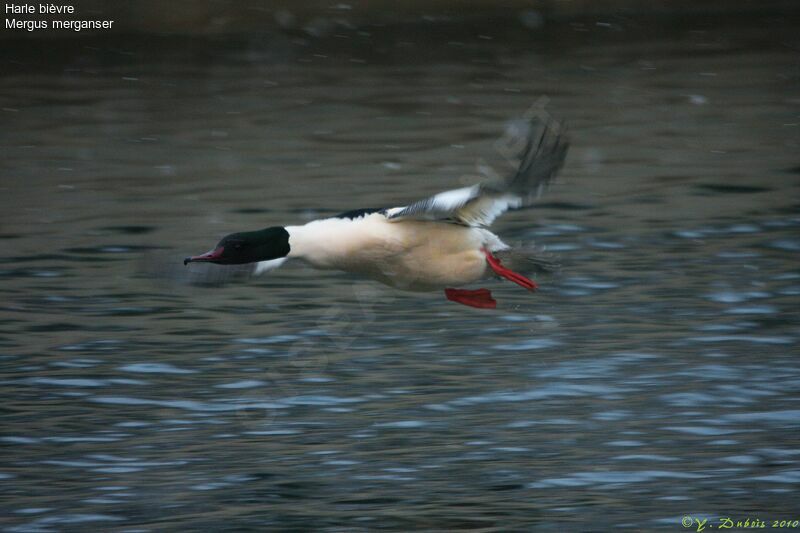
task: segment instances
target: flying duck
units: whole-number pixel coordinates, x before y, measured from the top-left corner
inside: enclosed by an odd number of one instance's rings
[[[531,123],[517,171],[503,180],[494,180],[443,192],[405,206],[354,210],[331,217],[314,220],[303,225],[277,226],[255,231],[234,233],[224,237],[210,252],[184,259],[184,265],[194,262],[204,262],[226,265],[256,263],[254,273],[259,274],[277,268],[288,259],[301,259],[320,269],[337,269],[365,276],[399,289],[413,291],[444,290],[447,299],[472,307],[495,308],[496,302],[488,289],[467,290],[459,287],[497,276],[504,278],[530,291],[539,288],[535,282],[516,270],[530,271],[546,268],[546,262],[526,248],[512,248],[487,228],[505,211],[530,205],[554,179],[565,160],[568,144],[561,122],[552,120]]]

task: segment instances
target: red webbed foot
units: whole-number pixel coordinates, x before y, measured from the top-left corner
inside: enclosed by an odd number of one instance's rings
[[[496,308],[496,301],[492,298],[491,293],[488,289],[483,288],[475,290],[456,289],[452,288],[445,288],[445,294],[447,299],[468,306],[478,308],[488,308],[492,309]]]
[[[532,280],[501,265],[501,261],[485,248],[483,250],[486,260],[489,265],[496,274],[517,284],[531,291],[538,289],[538,285]]]

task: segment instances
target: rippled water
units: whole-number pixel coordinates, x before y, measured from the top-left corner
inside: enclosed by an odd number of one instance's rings
[[[768,34],[761,20],[629,34],[607,25],[570,25],[541,40],[496,35],[445,37],[348,32],[320,41],[267,37],[238,42],[77,42],[45,57],[34,44],[9,46],[11,68],[0,80],[3,126],[1,260],[3,417],[0,466],[1,524],[10,531],[58,530],[387,529],[581,530],[680,528],[681,516],[795,518],[800,470],[800,437],[798,137],[800,117],[798,41],[791,25],[773,21]],[[477,310],[447,302],[441,294],[405,294],[350,276],[292,265],[261,278],[179,264],[231,231],[300,222],[355,207],[398,204],[472,180],[482,166],[504,171],[504,131],[535,102],[569,121],[574,144],[561,180],[537,207],[501,218],[495,229],[509,242],[534,242],[556,255],[563,268],[532,296],[511,284],[491,283],[499,309]]]

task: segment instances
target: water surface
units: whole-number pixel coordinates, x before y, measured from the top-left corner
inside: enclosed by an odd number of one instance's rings
[[[768,33],[760,20],[633,30],[598,24],[564,25],[546,39],[516,34],[433,36],[413,28],[346,32],[321,40],[266,36],[230,41],[78,41],[43,56],[32,45],[8,45],[10,67],[0,79],[2,209],[0,277],[3,408],[0,519],[8,531],[80,530],[377,529],[584,530],[678,528],[682,516],[794,518],[800,474],[800,438],[798,138],[800,111],[796,33],[791,25],[773,21]],[[534,296],[508,283],[491,283],[498,310],[476,310],[446,302],[442,294],[405,294],[350,276],[291,265],[262,278],[180,264],[181,257],[205,250],[225,233],[304,221],[352,208],[398,204],[472,181],[486,168],[507,171],[505,133],[533,103],[561,116],[570,124],[573,147],[561,179],[537,207],[507,215],[494,228],[509,242],[534,242],[559,258],[561,273],[542,277]]]

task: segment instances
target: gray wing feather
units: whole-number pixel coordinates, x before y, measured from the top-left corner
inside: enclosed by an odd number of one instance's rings
[[[469,187],[444,192],[406,206],[387,210],[387,217],[391,220],[411,219],[434,220],[449,220],[471,226],[488,226],[506,210],[522,207],[528,205],[541,195],[553,180],[564,163],[569,143],[562,123],[554,120],[546,122],[532,122],[522,154],[520,165],[515,173],[504,180],[485,182]]]
[[[456,217],[458,211],[481,195],[481,185],[475,185],[470,187],[446,191],[403,207],[392,208],[387,211],[387,217],[391,220],[403,218],[411,218],[425,220],[439,220]]]
[[[536,123],[531,123],[531,129],[524,148],[521,162],[516,173],[506,181],[506,191],[532,201],[540,196],[553,180],[564,164],[569,144],[563,123],[553,120],[538,127]]]

